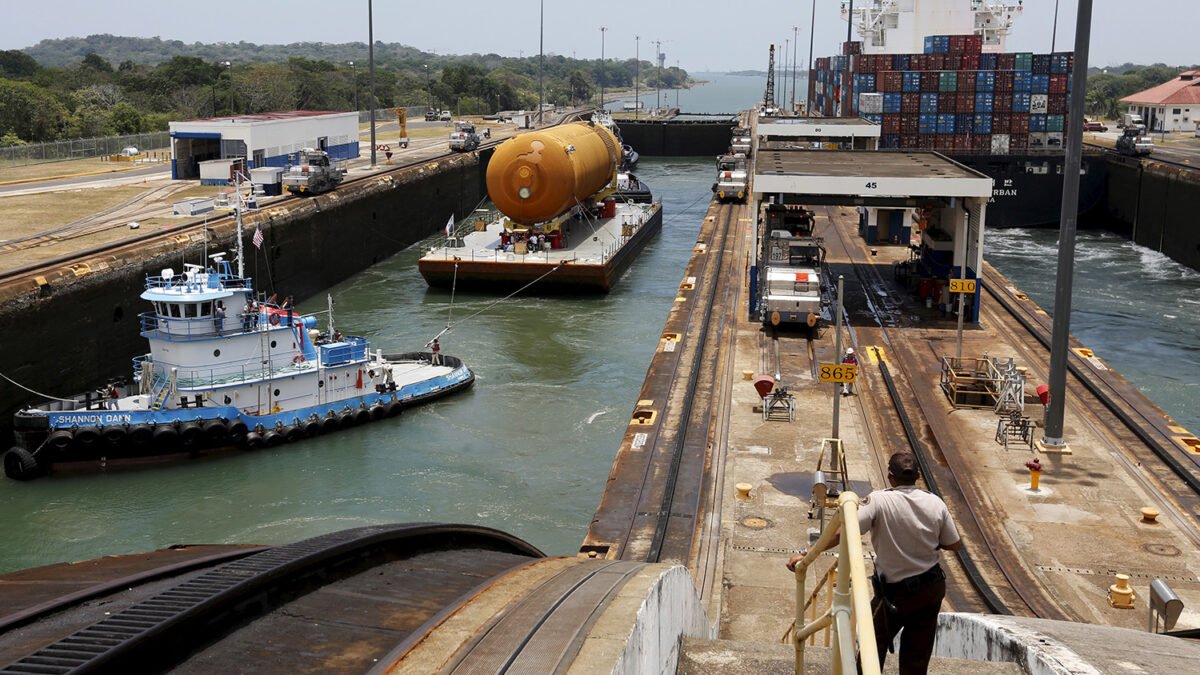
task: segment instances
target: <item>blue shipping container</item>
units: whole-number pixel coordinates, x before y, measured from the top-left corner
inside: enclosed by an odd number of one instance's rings
[[[975,91],[980,92],[990,92],[994,91],[995,83],[995,72],[981,70],[976,73],[976,82]]]
[[[924,113],[936,113],[938,104],[938,94],[930,92],[920,93],[919,112]]]
[[[911,63],[910,55],[906,54],[894,54],[892,58],[892,69],[898,71],[905,71],[910,69]]]
[[[956,113],[955,118],[955,127],[959,133],[968,133],[973,125],[974,113]]]
[[[1014,72],[1013,85],[1013,92],[1027,92],[1031,91],[1032,85],[1032,76],[1030,72],[1018,70]]]
[[[992,113],[994,108],[994,95],[990,92],[977,92],[975,95],[975,112],[980,113]]]
[[[951,134],[955,133],[955,114],[951,113],[937,114],[937,122],[936,131],[940,134]]]
[[[904,92],[915,93],[920,91],[921,73],[918,71],[909,71],[902,74],[902,91]]]
[[[875,74],[855,74],[853,77],[855,91],[871,92],[875,91]]]
[[[986,70],[993,71],[997,69],[998,65],[998,55],[995,53],[981,53],[980,55],[979,66],[980,70]]]
[[[1029,119],[1029,132],[1045,132],[1047,123],[1047,115],[1043,114],[1030,114]]]
[[[884,149],[899,149],[899,140],[900,138],[898,134],[884,134],[880,136],[879,148]]]
[[[973,132],[980,134],[988,134],[992,133],[992,114],[987,114],[975,113],[974,120]]]
[[[918,132],[921,134],[933,134],[937,133],[937,122],[938,115],[935,113],[920,113],[918,119]]]
[[[1013,95],[1012,112],[1017,113],[1029,113],[1031,108],[1031,94],[1028,92],[1015,92]]]
[[[1049,74],[1038,74],[1036,73],[1032,75],[1031,91],[1036,94],[1045,94],[1049,93]]]
[[[901,113],[902,109],[902,94],[898,93],[883,93],[883,113]]]

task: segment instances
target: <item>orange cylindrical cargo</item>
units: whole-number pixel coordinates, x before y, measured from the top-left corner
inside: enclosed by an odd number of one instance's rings
[[[515,136],[498,147],[489,163],[486,180],[489,197],[499,210],[516,223],[529,224],[547,221],[566,212],[578,201],[583,201],[611,183],[620,155],[620,147],[614,135],[604,127],[587,122],[577,122]]]

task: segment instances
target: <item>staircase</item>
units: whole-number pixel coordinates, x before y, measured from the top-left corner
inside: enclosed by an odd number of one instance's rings
[[[153,410],[161,410],[169,397],[172,389],[167,378],[156,372],[151,385],[151,403],[150,408]]]

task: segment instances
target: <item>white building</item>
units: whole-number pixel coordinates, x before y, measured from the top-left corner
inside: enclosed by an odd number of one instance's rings
[[[1164,131],[1168,132],[1183,131],[1192,132],[1196,127],[1195,121],[1200,117],[1200,71],[1184,71],[1175,79],[1135,94],[1122,98],[1120,102],[1129,103],[1129,112],[1140,114],[1150,131]]]
[[[249,168],[288,165],[288,155],[305,148],[324,149],[333,159],[343,160],[359,157],[358,113],[354,112],[292,111],[175,122],[170,123],[173,179],[200,179],[199,163],[208,160],[242,157],[248,160]]]

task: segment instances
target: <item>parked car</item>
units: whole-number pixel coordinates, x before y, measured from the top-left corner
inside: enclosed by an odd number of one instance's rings
[[[1095,121],[1088,121],[1083,124],[1083,130],[1091,132],[1104,132],[1108,131],[1108,127],[1101,122]]]
[[[438,112],[434,110],[427,110],[424,114],[424,121],[437,121],[438,117]]]

